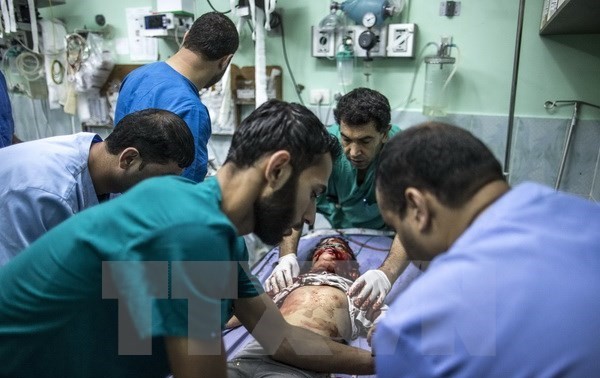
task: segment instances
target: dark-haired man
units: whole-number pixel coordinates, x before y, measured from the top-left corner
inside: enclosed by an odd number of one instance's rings
[[[234,133],[227,159],[215,176],[199,184],[180,177],[165,177],[146,180],[119,197],[73,216],[44,235],[0,270],[0,377],[97,377],[163,377],[171,371],[176,378],[199,377],[226,377],[225,357],[221,340],[221,329],[233,313],[275,360],[306,369],[357,374],[372,374],[374,367],[370,352],[347,346],[288,323],[248,269],[248,253],[242,235],[253,232],[267,244],[276,244],[291,227],[315,220],[315,199],[325,190],[333,159],[339,152],[339,146],[316,116],[302,105],[270,100],[252,112]]]
[[[411,259],[432,261],[426,273],[399,296],[375,331],[374,344],[378,377],[511,377],[524,376],[557,377],[593,377],[600,372],[600,344],[598,340],[600,304],[598,293],[600,285],[600,208],[598,204],[533,183],[524,183],[511,189],[503,176],[501,165],[486,146],[466,130],[446,124],[430,122],[410,128],[392,139],[383,149],[377,173],[377,197],[384,219],[400,236]]]
[[[398,127],[391,125],[391,110],[388,99],[377,91],[366,88],[357,88],[346,94],[340,99],[334,112],[337,124],[329,128],[331,134],[337,138],[343,147],[344,155],[334,161],[333,171],[330,177],[327,192],[318,199],[317,211],[325,216],[333,228],[356,228],[385,229],[385,224],[378,209],[375,197],[375,171],[380,152],[387,140],[399,131]],[[349,291],[356,304],[363,309],[381,306],[392,285],[408,264],[405,252],[399,239],[395,237],[387,258],[379,269],[368,270],[353,284]],[[292,282],[293,278],[298,274],[298,264],[296,254],[301,230],[294,230],[293,234],[284,239],[280,246],[280,262],[266,282],[266,291],[275,293]]]
[[[194,160],[194,144],[192,135],[182,119],[169,111],[154,109],[147,109],[129,115],[122,119],[119,126],[104,141],[95,133],[84,133],[46,138],[14,145],[0,150],[0,175],[3,181],[0,191],[0,231],[0,267],[6,263],[43,234],[72,215],[97,204],[113,193],[122,193],[144,179],[155,176],[173,174],[178,175]]]
[[[133,111],[149,108],[157,108],[169,110],[183,118],[193,134],[196,148],[195,162],[183,172],[183,176],[198,182],[203,181],[207,172],[208,151],[207,146],[211,133],[211,122],[207,108],[199,99],[199,90],[213,86],[222,78],[239,44],[239,37],[235,25],[227,16],[217,12],[202,14],[184,35],[182,48],[165,62],[157,62],[148,64],[133,71],[124,79],[119,92],[115,114],[115,122]]]

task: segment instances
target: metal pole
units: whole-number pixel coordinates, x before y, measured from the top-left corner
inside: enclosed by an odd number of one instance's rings
[[[519,0],[519,6],[517,28],[516,37],[512,79],[510,99],[506,147],[504,165],[504,174],[508,182],[509,180],[510,157],[512,146],[512,139],[514,119],[515,105],[518,75],[520,55],[523,23],[525,0]]]
[[[561,182],[565,164],[568,153],[569,148],[572,135],[575,125],[577,121],[577,115],[579,106],[579,102],[575,101],[573,104],[573,112],[572,116],[571,121],[568,128],[562,157],[560,164],[557,178],[555,186],[555,189],[558,190]]]

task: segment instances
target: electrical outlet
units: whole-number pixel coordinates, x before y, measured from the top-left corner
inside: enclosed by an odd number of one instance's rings
[[[310,93],[310,103],[316,105],[328,105],[330,102],[330,93],[329,89],[313,89]]]

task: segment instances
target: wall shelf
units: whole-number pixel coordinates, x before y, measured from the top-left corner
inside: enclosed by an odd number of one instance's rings
[[[544,23],[545,14],[542,14],[542,21],[539,33],[541,35],[574,34],[596,34],[600,33],[600,0],[564,0],[558,7],[548,20]],[[552,0],[544,0],[547,2]]]
[[[233,95],[233,99],[236,109],[236,116],[235,125],[238,126],[241,121],[242,105],[255,105],[255,66],[238,67],[236,64],[231,64],[231,69],[230,73],[231,77],[231,90]],[[269,99],[275,98],[281,100],[283,95],[282,84],[282,68],[279,66],[266,66],[267,84],[267,95]],[[274,78],[271,84],[269,77]],[[271,74],[275,71],[275,75]]]

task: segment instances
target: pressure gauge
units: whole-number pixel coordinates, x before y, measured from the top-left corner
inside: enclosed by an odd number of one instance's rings
[[[368,28],[370,28],[374,26],[377,20],[375,14],[372,12],[366,12],[363,17],[362,20],[363,25]]]

